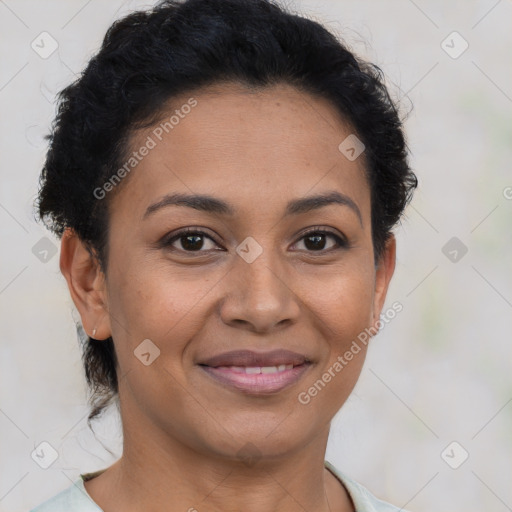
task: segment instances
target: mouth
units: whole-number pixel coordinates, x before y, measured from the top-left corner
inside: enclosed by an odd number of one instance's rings
[[[272,352],[262,353],[243,350],[221,354],[198,364],[200,368],[217,382],[226,387],[240,391],[246,394],[269,394],[278,392],[296,383],[310,367],[312,363],[306,356],[285,350],[277,350]]]

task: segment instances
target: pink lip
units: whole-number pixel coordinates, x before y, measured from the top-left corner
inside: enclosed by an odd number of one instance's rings
[[[274,373],[247,374],[229,366],[215,367],[200,365],[200,368],[217,381],[224,385],[249,394],[266,394],[278,392],[290,386],[299,380],[311,365],[308,361],[289,369]],[[259,366],[257,365],[247,365],[250,366]],[[270,367],[275,365],[266,365]]]
[[[310,362],[305,355],[283,349],[279,349],[268,352],[257,352],[249,350],[240,350],[232,351],[216,355],[206,360],[200,361],[200,364],[211,367],[228,366],[256,367],[271,366],[278,366],[284,364],[292,364],[295,366]]]

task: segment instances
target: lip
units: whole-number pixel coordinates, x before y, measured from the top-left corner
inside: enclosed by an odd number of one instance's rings
[[[214,367],[199,365],[204,372],[223,385],[236,390],[249,394],[269,394],[278,392],[296,383],[310,367],[312,363],[303,363],[292,368],[274,373],[267,373],[249,374],[226,367]]]
[[[283,364],[287,365],[292,364],[296,366],[309,362],[309,360],[305,355],[282,349],[279,349],[268,352],[257,352],[249,350],[239,350],[222,353],[200,362],[199,364],[211,367],[228,366],[260,367],[267,366],[278,366]]]
[[[281,349],[268,352],[256,352],[248,350],[231,351],[214,356],[200,363],[199,367],[208,375],[224,386],[249,394],[269,394],[278,392],[293,385],[301,378],[311,365],[311,361],[305,355],[286,350]],[[290,367],[271,373],[245,373],[244,367],[278,367],[283,365]]]

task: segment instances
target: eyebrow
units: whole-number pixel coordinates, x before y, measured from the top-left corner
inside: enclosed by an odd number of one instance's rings
[[[192,208],[203,212],[212,213],[229,216],[235,216],[237,212],[235,208],[225,201],[212,196],[200,194],[193,194],[173,193],[165,196],[157,202],[149,206],[145,212],[142,219],[144,220],[159,210],[171,206],[180,206]],[[332,191],[324,193],[310,196],[290,201],[287,205],[284,216],[296,215],[305,213],[325,207],[332,204],[337,204],[346,206],[352,210],[357,216],[362,226],[362,216],[359,208],[351,198],[337,191]]]

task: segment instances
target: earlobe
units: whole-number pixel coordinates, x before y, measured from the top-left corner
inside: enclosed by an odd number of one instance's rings
[[[396,240],[393,234],[390,234],[387,240],[380,256],[376,271],[374,299],[373,306],[373,324],[375,325],[379,321],[381,312],[385,301],[390,282],[394,272],[396,261]]]
[[[63,234],[61,242],[60,269],[67,282],[71,297],[81,317],[84,329],[88,335],[96,339],[106,339],[111,335],[108,308],[105,277],[96,258],[92,256],[87,247],[71,228],[66,228]]]

